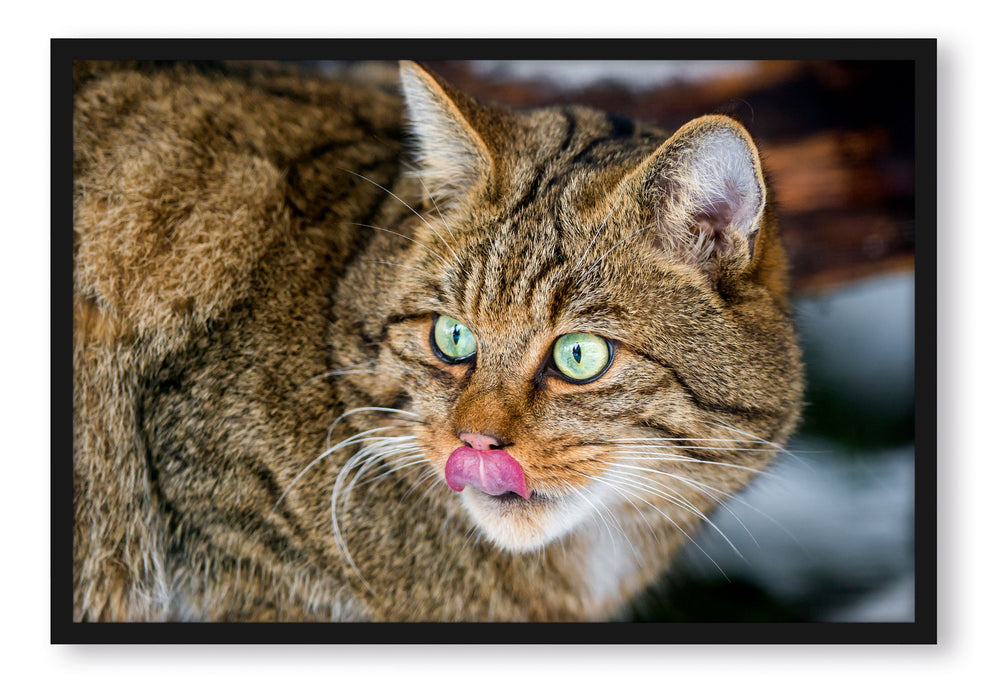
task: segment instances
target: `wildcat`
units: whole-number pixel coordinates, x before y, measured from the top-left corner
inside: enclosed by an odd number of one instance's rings
[[[799,419],[802,367],[789,315],[786,266],[758,153],[746,130],[726,116],[702,116],[672,133],[577,106],[522,112],[480,104],[413,62],[382,78],[346,69],[332,79],[270,64],[78,63],[74,64],[73,589],[75,620],[599,620],[619,618],[636,594],[659,577],[709,513],[768,465]]]

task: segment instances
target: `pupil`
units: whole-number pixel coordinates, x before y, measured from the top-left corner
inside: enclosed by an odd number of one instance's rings
[[[452,330],[452,337],[453,343],[456,347],[459,341],[460,331],[460,326],[456,324]]]
[[[576,343],[572,348],[572,354],[574,358],[575,362],[580,363],[581,361],[581,348],[579,343]]]

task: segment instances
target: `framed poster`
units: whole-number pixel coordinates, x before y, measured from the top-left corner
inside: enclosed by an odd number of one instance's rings
[[[54,383],[52,639],[56,642],[911,642],[934,643],[934,340],[934,268],[934,41],[56,41],[52,42]]]

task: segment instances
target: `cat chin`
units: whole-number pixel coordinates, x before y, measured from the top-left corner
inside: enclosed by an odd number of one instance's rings
[[[522,553],[537,550],[571,531],[593,511],[588,503],[575,496],[549,497],[535,492],[528,501],[517,496],[491,496],[468,486],[460,495],[472,520],[493,544],[506,551]]]

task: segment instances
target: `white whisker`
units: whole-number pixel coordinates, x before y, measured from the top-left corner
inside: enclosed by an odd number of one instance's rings
[[[450,265],[451,263],[436,251],[423,243],[411,237],[386,228],[372,225],[355,222],[348,222],[352,225],[359,227],[367,228],[383,232],[390,233],[407,240],[422,248],[431,254],[445,264]]]
[[[422,482],[426,480],[431,476],[431,472],[427,470],[427,471],[408,488],[399,501],[401,505],[409,495],[416,490],[416,489]]]
[[[369,260],[368,262],[379,264],[392,266],[399,267],[415,271],[424,275],[430,274],[422,267],[406,265],[387,261],[379,260]]]
[[[369,491],[374,488],[375,485],[394,473],[412,466],[417,466],[425,464],[429,464],[429,460],[421,456],[417,447],[415,450],[410,450],[411,455],[406,457],[389,470],[370,479],[367,483],[372,485]],[[416,459],[411,458],[416,457]]]
[[[413,417],[405,420],[411,420],[419,422],[419,416],[414,413],[397,409],[382,407],[358,407],[360,408],[351,409],[340,415],[331,425],[328,431],[327,440],[329,446],[333,430],[338,425],[340,421],[349,416],[361,412],[376,411],[390,413],[395,413]]]
[[[579,269],[599,236],[605,225],[616,209],[619,203],[619,198],[615,195],[615,200],[612,204],[605,218],[599,226],[578,263],[576,266]]]
[[[675,479],[699,491],[728,511],[740,524],[754,542],[756,542],[755,538],[742,521],[732,510],[728,508],[720,498],[713,496],[712,492],[731,498],[731,494],[719,490],[692,479],[667,472],[623,464],[602,462],[613,466],[643,472],[651,473]],[[709,518],[693,505],[688,504],[688,508],[711,526],[717,533],[723,537],[730,546],[741,558],[746,559],[731,541]],[[632,478],[632,475],[626,475],[634,482],[644,487],[651,491],[655,484]],[[684,498],[679,494],[679,498]]]
[[[699,517],[704,518],[704,513],[686,499],[675,492],[671,492],[660,488],[659,485],[635,478],[630,475],[623,474],[612,471],[606,476],[602,477],[616,479],[627,485],[640,487],[649,492],[659,496],[673,504],[681,506]],[[621,464],[603,462],[603,464],[621,467],[626,466]]]
[[[629,455],[629,458],[635,461],[640,460],[650,460],[657,459],[668,462],[679,462],[699,464],[705,464],[717,466],[722,466],[763,475],[767,478],[777,478],[774,474],[770,474],[763,470],[730,463],[707,460],[702,460],[695,458],[668,453],[627,453],[617,452],[617,454]],[[641,457],[632,456],[632,454],[637,454],[650,455]]]
[[[429,227],[431,231],[441,239],[460,264],[461,262],[442,236],[436,230],[418,211],[392,192],[387,188],[360,174],[343,168],[339,168],[374,185],[394,198],[402,204],[414,214]]]
[[[340,514],[347,511],[351,494],[364,475],[371,470],[384,468],[392,458],[418,452],[418,448],[414,444],[417,438],[413,435],[368,437],[369,434],[391,429],[408,428],[403,425],[390,425],[363,431],[336,444],[331,451],[348,444],[365,444],[342,465],[335,479],[330,499],[330,512],[334,541],[345,567],[346,572],[348,566],[367,589],[374,595],[374,591],[361,574],[348,549]],[[330,428],[331,434],[335,425],[348,414],[366,410],[378,410],[391,413],[415,415],[401,410],[378,407],[361,407],[347,412],[338,418]],[[346,479],[354,471],[353,477]]]
[[[784,525],[768,514],[750,503],[736,494],[724,491],[685,476],[640,465],[635,466],[624,464],[624,468],[664,476],[678,480],[709,495],[736,520],[757,546],[759,546],[757,539],[735,511],[726,504],[724,500],[710,494],[717,494],[725,499],[730,500],[751,510],[763,517],[779,528],[797,544],[802,544]],[[764,478],[780,478],[775,475],[764,473]]]
[[[625,494],[624,490],[612,484],[606,484],[606,486],[620,495],[637,513],[646,525],[646,529],[659,544],[656,532],[649,521],[635,503]],[[630,543],[630,548],[638,562],[643,560],[638,549]],[[601,481],[598,477],[581,472],[578,473],[592,481]],[[628,536],[626,536],[627,543],[629,541]],[[622,532],[621,526],[619,526],[620,532]],[[616,522],[618,526],[617,518]]]
[[[620,483],[611,481],[604,477],[600,476],[590,478],[605,484],[618,492],[625,491],[635,497],[654,510],[676,528],[680,533],[706,556],[724,577],[728,580],[728,577],[715,560],[679,525],[665,512],[636,492],[624,489]]]
[[[778,450],[783,454],[787,455],[807,468],[812,466],[792,452],[786,449],[781,445],[752,434],[738,428],[729,425],[721,421],[708,422],[709,425],[720,427],[736,433],[753,439],[761,443],[769,445]]]
[[[609,536],[613,551],[617,550],[611,527],[598,508],[586,495],[579,490],[573,492],[574,494],[579,496],[589,504],[593,511],[603,523],[606,532]],[[626,541],[630,543],[630,548],[634,549],[628,539],[626,536]],[[625,537],[625,532],[621,534]],[[621,528],[619,528],[621,533]]]
[[[455,238],[447,223],[443,214],[433,195],[420,174],[419,170],[404,160],[400,159],[400,162],[419,180],[423,187],[447,231],[450,236],[450,241],[455,243]],[[458,261],[459,264],[461,261],[453,250],[448,245],[448,248]]]
[[[273,513],[278,507],[289,491],[307,471],[320,461],[338,450],[349,445],[362,441],[355,438],[374,432],[398,428],[395,426],[386,426],[365,431],[338,443],[332,447],[326,450],[304,468],[300,472],[289,484],[276,502],[273,507]]]
[[[436,486],[446,485],[445,478],[430,469],[426,469],[424,477],[422,477],[416,482],[415,486],[417,486],[432,475],[433,481],[428,487],[423,489],[420,497],[411,507],[414,509],[418,507],[430,492],[430,488]]]
[[[686,450],[719,451],[740,452],[763,452],[776,453],[779,451],[775,448],[756,448],[724,447],[694,446],[671,445],[669,449]],[[652,447],[652,445],[624,445],[620,444],[616,447]],[[645,454],[642,452],[626,452],[629,454]]]

